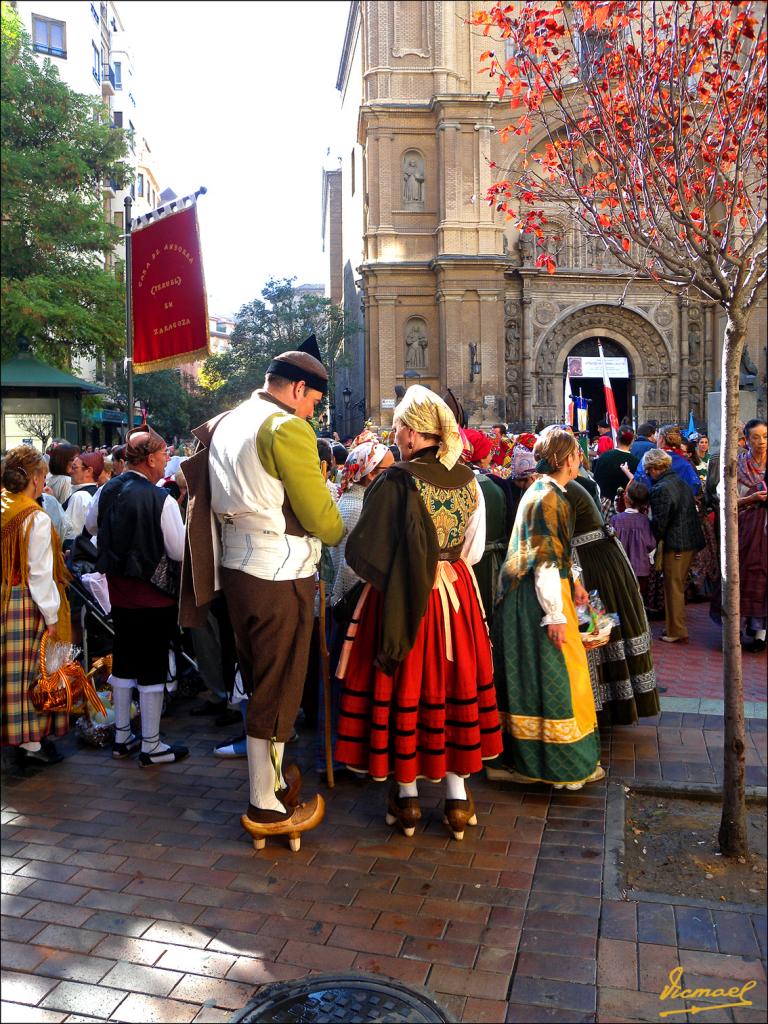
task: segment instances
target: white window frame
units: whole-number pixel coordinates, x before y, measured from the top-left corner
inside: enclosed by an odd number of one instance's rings
[[[33,50],[35,52],[60,59],[67,59],[66,30],[66,22],[39,15],[33,13],[32,21]],[[63,46],[59,48],[52,45],[51,32],[54,26],[60,28]],[[35,41],[36,29],[38,25],[46,26],[47,43],[44,45]]]

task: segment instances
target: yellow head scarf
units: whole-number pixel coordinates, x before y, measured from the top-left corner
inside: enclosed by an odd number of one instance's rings
[[[456,419],[445,401],[427,387],[420,385],[413,385],[408,388],[404,397],[394,411],[393,419],[420,433],[436,435],[441,439],[437,456],[439,462],[449,470],[455,465],[462,454],[463,446]]]

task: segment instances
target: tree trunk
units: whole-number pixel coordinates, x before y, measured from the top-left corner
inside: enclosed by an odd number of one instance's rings
[[[745,340],[745,326],[729,312],[722,357],[720,469],[721,496],[720,501],[721,564],[722,568],[722,624],[724,708],[724,750],[723,807],[718,839],[721,852],[729,857],[746,857],[748,850],[745,793],[745,739],[744,696],[740,639],[740,599],[736,468],[740,428],[739,391],[740,363]]]

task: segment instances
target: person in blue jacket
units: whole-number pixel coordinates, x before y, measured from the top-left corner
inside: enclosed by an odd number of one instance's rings
[[[637,436],[630,448],[630,454],[639,460],[650,449],[656,447],[656,426],[648,421],[640,424],[637,430]]]
[[[691,488],[694,497],[698,497],[701,492],[701,480],[695,468],[686,456],[682,447],[683,441],[680,427],[676,425],[669,425],[658,428],[658,447],[668,453],[672,459],[671,470],[679,475],[684,482]],[[644,467],[644,458],[634,475],[634,479],[643,483],[651,490],[654,482],[647,474]]]

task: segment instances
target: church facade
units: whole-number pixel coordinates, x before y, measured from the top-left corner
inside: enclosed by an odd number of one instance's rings
[[[512,176],[521,157],[519,137],[503,145],[494,130],[512,119],[508,103],[497,102],[489,77],[479,75],[480,53],[495,45],[466,23],[479,2],[460,0],[364,0],[352,3],[338,79],[350,125],[354,108],[357,137],[349,140],[342,175],[356,177],[361,252],[355,285],[362,303],[367,415],[382,425],[390,424],[396,386],[418,381],[441,393],[449,387],[462,402],[473,424],[554,422],[564,415],[565,369],[572,356],[571,386],[590,399],[590,425],[605,414],[600,379],[572,374],[591,364],[577,358],[596,354],[599,338],[618,375],[613,379],[619,413],[646,419],[707,422],[707,394],[717,388],[724,321],[719,309],[696,294],[673,296],[650,281],[629,279],[628,270],[610,256],[599,241],[588,239],[564,211],[551,208],[543,244],[518,232],[482,199],[492,181]],[[765,302],[752,316],[748,349],[758,369],[756,402],[765,412]],[[535,267],[541,244],[558,266],[554,275]]]

